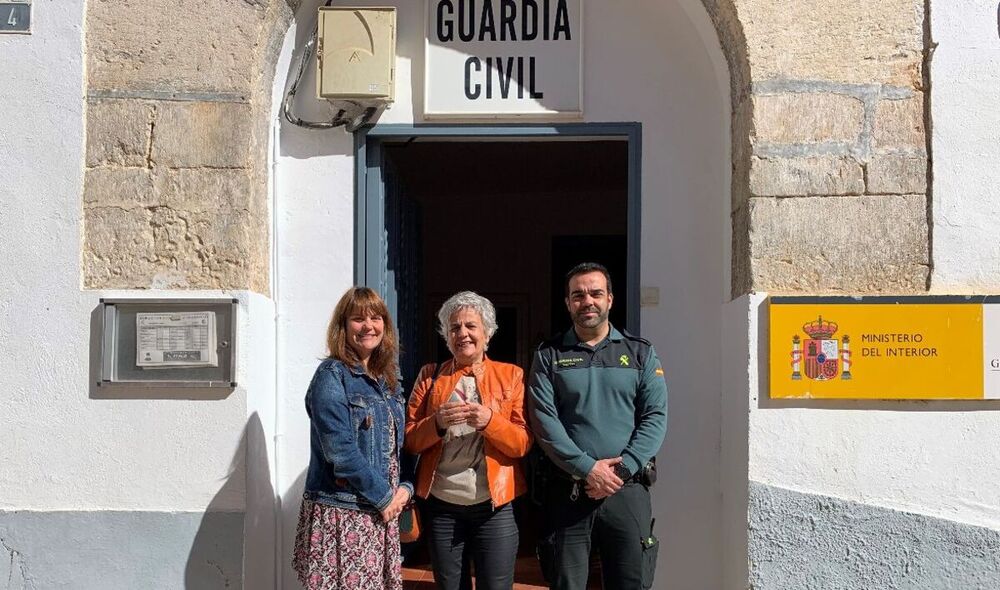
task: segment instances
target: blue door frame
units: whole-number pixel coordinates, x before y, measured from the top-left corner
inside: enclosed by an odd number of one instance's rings
[[[379,124],[355,133],[355,283],[370,286],[383,295],[391,312],[396,313],[395,277],[387,266],[388,244],[386,232],[386,192],[383,171],[383,147],[385,143],[407,141],[413,138],[466,138],[470,139],[590,137],[597,139],[617,138],[628,142],[627,243],[627,278],[629,298],[626,329],[635,334],[640,332],[640,283],[641,157],[641,123],[585,123],[522,125],[513,124],[471,125],[458,124],[434,125]]]

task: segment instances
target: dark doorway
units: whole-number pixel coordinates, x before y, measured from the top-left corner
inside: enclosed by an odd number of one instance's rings
[[[423,363],[449,358],[438,332],[436,313],[445,299],[459,290],[473,290],[491,299],[497,308],[499,329],[490,345],[490,358],[520,365],[528,371],[532,352],[540,341],[569,326],[564,300],[563,274],[581,261],[597,261],[606,265],[616,279],[612,322],[624,328],[628,305],[627,257],[628,209],[628,144],[624,141],[549,141],[519,142],[421,141],[385,144],[386,208],[399,211],[396,245],[390,244],[390,262],[397,260],[399,322],[405,347],[404,378],[412,378]]]

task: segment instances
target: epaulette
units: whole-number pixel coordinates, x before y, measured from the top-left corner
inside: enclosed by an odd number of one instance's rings
[[[557,348],[560,346],[565,335],[565,332],[563,332],[558,334],[553,337],[543,341],[537,346],[536,351],[541,351],[548,348]]]
[[[629,339],[627,340],[638,342],[650,346],[653,344],[648,340],[644,338],[634,335],[623,329],[620,331],[624,338]]]

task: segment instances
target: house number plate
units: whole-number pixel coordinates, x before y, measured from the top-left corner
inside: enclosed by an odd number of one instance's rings
[[[0,1],[0,34],[5,33],[16,33],[29,34],[31,31],[31,20],[32,4],[31,0],[8,0],[4,1]]]

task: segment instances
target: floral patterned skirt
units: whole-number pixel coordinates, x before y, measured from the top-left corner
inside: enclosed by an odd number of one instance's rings
[[[331,506],[304,499],[301,506],[292,563],[300,581],[307,590],[402,590],[400,538],[397,518],[386,524],[379,513],[371,513]],[[394,459],[390,466],[390,480],[394,488],[398,481],[398,464]]]

